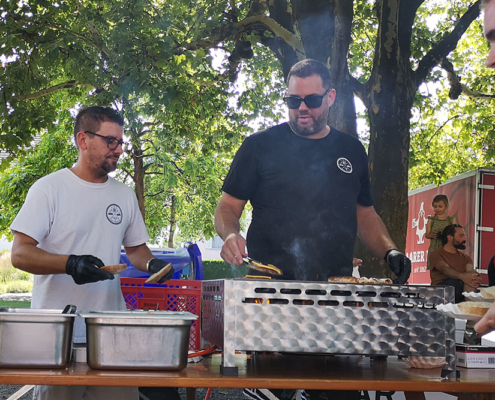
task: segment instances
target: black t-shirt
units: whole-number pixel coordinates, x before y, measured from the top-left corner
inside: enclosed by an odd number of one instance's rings
[[[364,206],[373,206],[373,201],[370,190],[367,155],[363,146],[357,139],[334,129],[323,139],[309,139],[298,136],[284,123],[248,137],[237,152],[223,186],[222,190],[236,198],[250,201],[253,208],[252,221],[247,234],[248,256],[263,263],[271,263],[284,271],[282,279],[316,281],[326,280],[331,276],[350,276],[352,272],[352,258],[357,229],[356,210],[357,203]]]

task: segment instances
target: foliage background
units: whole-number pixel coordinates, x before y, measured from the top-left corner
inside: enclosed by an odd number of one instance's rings
[[[231,279],[235,278],[244,277],[248,272],[248,268],[243,266],[237,267],[232,267],[228,264],[223,261],[215,260],[203,260],[203,266],[204,278],[205,280],[222,279]]]
[[[478,167],[494,166],[493,94],[493,72],[482,66],[488,50],[482,31],[477,1],[463,0],[358,1],[236,1],[136,0],[29,1],[0,3],[0,53],[4,56],[0,73],[0,149],[9,156],[3,160],[0,181],[0,232],[11,237],[8,226],[19,209],[28,188],[39,177],[73,164],[77,156],[71,143],[71,115],[84,104],[109,105],[119,109],[127,119],[126,138],[130,143],[119,163],[117,178],[134,188],[152,238],[163,237],[169,248],[182,241],[209,238],[214,234],[213,214],[230,161],[244,138],[256,129],[283,120],[279,107],[288,68],[301,57],[319,58],[330,66],[338,89],[338,101],[331,111],[332,122],[355,131],[354,101],[357,96],[366,107],[359,110],[360,138],[369,146],[371,170],[377,207],[399,247],[405,239],[404,224],[407,211],[407,190],[431,183],[440,183],[451,176]],[[35,137],[41,138],[37,145],[30,144]]]
[[[6,251],[1,253],[0,258],[0,294],[9,293],[26,293],[32,291],[33,275],[29,273],[20,270],[13,267],[10,260],[10,252]]]

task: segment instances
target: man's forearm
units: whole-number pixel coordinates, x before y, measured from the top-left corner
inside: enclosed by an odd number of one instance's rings
[[[474,273],[477,272],[475,269],[473,264],[467,264],[466,267],[466,272],[470,272]]]
[[[66,273],[66,265],[69,255],[58,255],[47,252],[33,245],[24,244],[22,245],[13,245],[11,256],[12,265],[16,268],[30,273],[39,275],[56,274],[61,274]]]
[[[142,271],[147,272],[147,262],[154,257],[151,251],[145,243],[141,245],[132,247],[125,247],[125,251],[128,258],[132,265],[138,269]]]
[[[449,278],[454,279],[462,280],[462,273],[452,268],[447,265],[439,264],[441,265],[435,265],[435,267],[433,267]]]
[[[240,230],[239,216],[232,210],[229,206],[219,205],[216,210],[215,215],[215,228],[219,236],[224,240],[231,234],[239,234]]]
[[[383,258],[388,250],[396,247],[389,235],[386,228],[381,219],[371,206],[369,209],[358,211],[358,235],[363,242],[367,247],[381,258]]]

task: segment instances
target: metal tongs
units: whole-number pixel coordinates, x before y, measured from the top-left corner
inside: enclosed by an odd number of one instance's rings
[[[282,275],[282,271],[278,268],[273,265],[269,264],[265,264],[260,262],[249,257],[243,257],[243,260],[246,265],[250,268],[271,275]]]
[[[256,261],[249,257],[244,257],[242,258],[244,263],[248,265],[251,264],[252,264],[253,261]]]
[[[63,309],[62,314],[75,314],[77,310],[77,306],[69,304]]]

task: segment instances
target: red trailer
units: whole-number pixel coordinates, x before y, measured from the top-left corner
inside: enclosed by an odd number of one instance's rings
[[[457,222],[465,228],[467,236],[467,246],[466,253],[472,257],[475,267],[480,269],[483,274],[482,284],[488,284],[487,267],[489,260],[495,253],[495,168],[481,168],[451,178],[440,186],[428,185],[409,192],[409,206],[406,248],[406,252],[412,263],[412,269],[408,284],[431,284],[429,271],[427,269],[427,257],[429,241],[425,236],[428,215],[433,215],[432,202],[435,195],[442,194],[447,195],[450,203],[448,213],[454,216]]]

